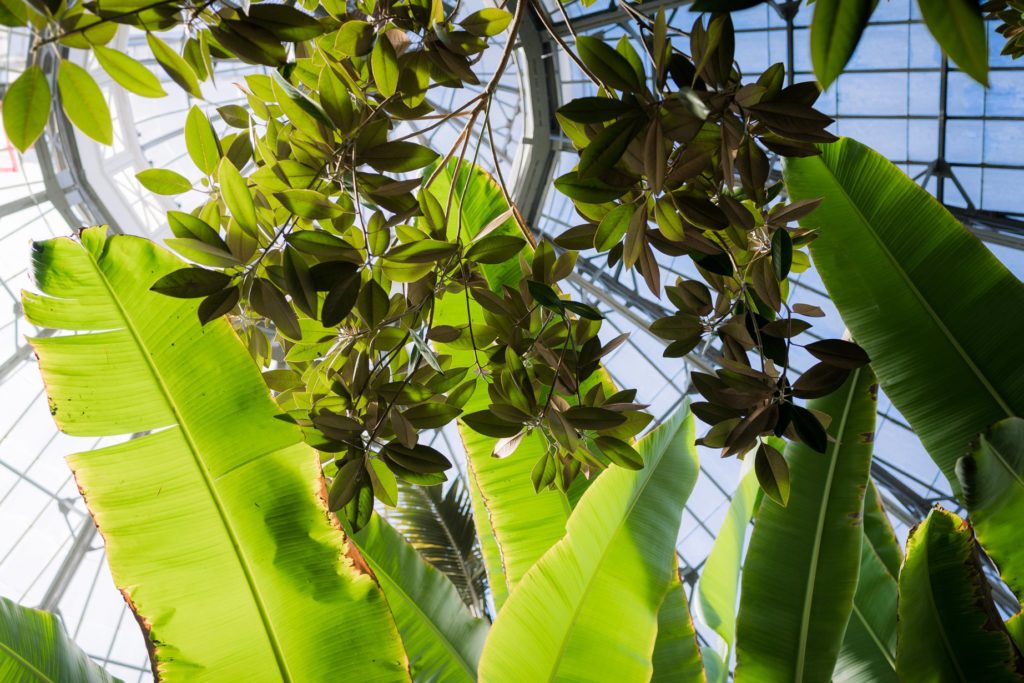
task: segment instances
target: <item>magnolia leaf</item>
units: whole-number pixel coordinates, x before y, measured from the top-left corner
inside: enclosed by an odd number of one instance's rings
[[[322,220],[337,217],[344,213],[344,209],[337,204],[330,201],[322,194],[313,190],[303,189],[298,189],[275,193],[274,197],[292,213],[302,218]]]
[[[189,180],[177,172],[167,169],[147,169],[136,174],[136,177],[143,186],[152,192],[162,195],[175,195],[187,192],[193,188]]]
[[[113,126],[109,108],[102,92],[91,75],[80,66],[68,60],[61,60],[58,68],[57,79],[63,109],[69,120],[85,134],[103,144],[113,144]]]
[[[223,153],[220,141],[207,117],[197,105],[193,105],[186,119],[184,131],[186,148],[193,162],[199,170],[208,175],[212,175],[215,171]]]
[[[110,75],[113,80],[126,89],[141,96],[151,98],[158,98],[166,96],[166,92],[161,85],[159,80],[151,71],[138,61],[118,50],[97,45],[91,49],[101,67]]]
[[[576,46],[580,57],[589,69],[603,82],[607,85],[622,91],[633,92],[640,90],[643,86],[630,62],[600,38],[586,35],[579,35],[576,40]]]
[[[192,67],[174,50],[166,43],[151,32],[146,32],[147,40],[150,50],[154,57],[171,79],[190,95],[199,99],[203,99],[198,79]]]
[[[512,15],[507,11],[492,7],[487,7],[471,14],[459,22],[462,27],[474,35],[485,37],[494,36],[505,30],[511,21]]]
[[[403,172],[412,171],[427,166],[438,157],[438,153],[425,146],[410,142],[396,141],[377,145],[364,150],[359,155],[360,161],[368,164],[378,170],[392,172]]]
[[[386,35],[381,34],[377,36],[371,55],[371,69],[377,88],[383,96],[390,97],[394,95],[397,89],[398,77],[398,64],[395,49]]]
[[[191,267],[175,270],[160,278],[150,289],[159,293],[179,298],[190,298],[205,297],[225,289],[231,283],[231,277],[221,272],[200,268]]]
[[[232,216],[245,231],[255,237],[258,231],[256,210],[252,194],[248,188],[246,180],[230,160],[225,159],[220,162],[218,177],[222,197]]]
[[[33,65],[27,68],[8,88],[4,94],[2,112],[4,128],[9,139],[21,152],[25,152],[35,141],[44,130],[49,116],[51,101],[51,94],[46,75],[39,66]]]

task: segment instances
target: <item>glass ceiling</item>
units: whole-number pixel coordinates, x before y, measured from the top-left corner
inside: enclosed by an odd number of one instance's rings
[[[195,103],[204,108],[219,129],[224,126],[213,110],[242,96],[233,85],[252,69],[218,70],[216,86],[204,86],[206,102],[194,102],[170,83],[167,98],[149,100],[125,93],[91,63],[85,63],[107,95],[115,120],[115,144],[108,149],[78,135],[54,115],[43,139],[21,159],[5,139],[0,139],[0,468],[0,595],[59,612],[75,639],[113,674],[130,681],[151,680],[145,646],[132,616],[111,582],[101,544],[62,458],[98,444],[56,433],[26,336],[39,333],[20,317],[19,291],[28,286],[28,242],[66,234],[79,226],[105,222],[124,232],[162,237],[166,209],[193,208],[203,197],[197,192],[171,199],[150,194],[135,179],[135,173],[149,167],[170,168],[195,179],[180,136],[186,112]],[[985,90],[944,60],[909,0],[890,0],[880,4],[847,71],[819,101],[819,108],[836,119],[832,132],[857,138],[881,151],[945,202],[1020,277],[1024,277],[1024,169],[1018,156],[1024,147],[1024,66],[998,55],[1004,40],[990,26],[991,89]],[[477,161],[489,169],[499,168],[528,223],[540,234],[553,236],[578,223],[570,201],[550,188],[552,178],[571,169],[577,156],[554,122],[554,110],[568,99],[593,93],[590,84],[535,22],[526,21],[512,67],[501,80],[492,110],[494,150],[484,138]],[[632,339],[608,359],[607,369],[620,385],[636,387],[657,418],[663,417],[688,397],[688,371],[712,366],[713,348],[684,359],[662,359],[663,342],[642,330],[664,310],[632,272],[604,270],[603,259],[584,252],[571,282],[575,295],[596,305],[607,314],[606,332],[633,331]],[[874,474],[901,538],[935,501],[956,509],[945,481],[901,417],[881,395]],[[738,64],[751,75],[778,61],[793,65],[797,80],[811,79],[808,45],[809,9],[796,2],[775,2],[734,14]],[[682,571],[691,590],[724,516],[742,464],[704,450],[699,481],[686,509],[678,545]],[[570,44],[574,33],[637,38],[617,4],[559,6],[545,0],[552,28]],[[793,300],[820,306],[829,314],[814,327],[821,336],[841,337],[843,326],[814,271],[800,275],[791,291]],[[29,43],[24,32],[0,29],[0,88],[23,70]],[[652,0],[642,6],[648,16],[665,6],[672,29],[687,32],[695,17],[681,3]],[[456,116],[421,136],[430,144],[445,149],[460,133],[465,120]],[[117,43],[167,79],[148,54],[141,34],[121,31]],[[457,111],[476,92],[441,90],[434,101],[440,113]],[[660,256],[665,280],[694,273],[689,261]],[[442,432],[435,447],[456,454],[460,441]],[[486,82],[501,46],[484,56],[481,80]],[[1005,611],[1014,609],[1012,595],[996,595]],[[809,359],[793,356],[798,371],[810,365]],[[786,7],[797,11],[786,21]]]

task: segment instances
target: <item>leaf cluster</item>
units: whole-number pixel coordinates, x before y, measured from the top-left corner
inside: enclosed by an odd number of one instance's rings
[[[815,307],[785,304],[789,274],[805,269],[810,261],[801,249],[814,239],[815,231],[788,225],[814,211],[819,201],[777,202],[780,186],[769,182],[770,153],[802,157],[817,154],[815,145],[835,138],[824,129],[833,121],[812,107],[820,92],[814,82],[785,86],[783,64],[775,64],[748,84],[734,63],[735,36],[729,14],[697,19],[690,30],[689,55],[672,47],[663,11],[655,21],[644,44],[653,59],[650,71],[626,39],[613,48],[596,38],[578,37],[579,56],[599,86],[598,96],[570,101],[557,112],[563,130],[580,152],[577,168],[556,180],[555,186],[572,199],[582,222],[555,239],[562,247],[607,252],[607,265],[638,269],[653,294],[660,295],[663,287],[657,254],[689,257],[704,280],[679,278],[663,290],[677,312],[653,322],[650,331],[667,342],[665,357],[681,357],[714,340],[721,349],[717,376],[695,373],[692,381],[708,402],[695,404],[695,413],[714,428],[701,441],[730,455],[744,453],[769,434],[802,440],[823,453],[828,416],[815,414],[796,404],[793,399],[819,397],[840,387],[850,370],[869,361],[853,343],[836,340],[817,342],[822,348],[843,349],[793,383],[788,354],[794,338],[812,328],[808,319],[822,314]],[[781,457],[771,459],[782,468],[786,463]],[[750,353],[760,361],[752,367]]]

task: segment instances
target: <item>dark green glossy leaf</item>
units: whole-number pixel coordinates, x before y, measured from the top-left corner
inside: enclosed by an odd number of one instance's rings
[[[643,86],[630,62],[600,38],[584,35],[579,35],[576,41],[576,47],[581,59],[604,83],[613,88],[629,92],[639,91]]]
[[[793,251],[792,239],[789,234],[785,229],[779,229],[773,233],[771,243],[771,254],[773,270],[777,280],[781,281],[787,278],[792,265]]]
[[[634,470],[638,470],[643,468],[643,460],[638,451],[626,442],[616,438],[608,436],[598,436],[594,441],[597,448],[612,462],[621,467]]]
[[[522,425],[501,419],[488,410],[484,410],[462,415],[460,419],[471,429],[481,434],[495,438],[506,438],[514,436],[522,429]]]
[[[918,5],[926,25],[942,49],[956,64],[959,68],[983,85],[988,85],[988,50],[985,25],[979,5],[976,0],[918,0]]]
[[[633,120],[625,120],[611,124],[596,135],[581,154],[577,172],[579,178],[585,180],[598,177],[610,169],[621,160],[627,148],[632,141],[637,130],[637,123]]]
[[[811,54],[815,75],[822,89],[827,89],[840,74],[853,54],[863,32],[877,4],[877,0],[816,0],[810,33]]]
[[[202,301],[199,306],[197,312],[200,321],[203,325],[232,311],[238,303],[240,298],[240,292],[238,287],[234,286],[224,290],[211,294]]]
[[[274,323],[280,333],[293,340],[301,340],[301,332],[296,314],[282,293],[266,280],[259,278],[254,281],[250,298],[250,303],[257,312],[269,319]]]
[[[515,258],[526,245],[526,240],[517,236],[492,234],[472,243],[466,251],[465,258],[483,264],[500,264]]]
[[[762,489],[773,500],[784,507],[788,504],[790,492],[790,480],[788,464],[782,454],[769,444],[761,443],[756,450],[754,467],[757,479]]]
[[[322,194],[313,190],[297,189],[273,194],[274,197],[292,213],[302,218],[323,220],[340,216],[344,211],[342,207],[330,201]]]
[[[597,179],[581,179],[576,171],[572,171],[555,179],[554,184],[559,191],[574,200],[586,203],[597,204],[612,201],[625,194],[628,188],[617,188]]]
[[[405,172],[420,169],[432,163],[440,155],[429,148],[412,142],[396,141],[374,146],[362,151],[359,156],[360,161],[368,164],[378,170],[392,172]]]
[[[332,328],[340,324],[351,311],[359,294],[359,287],[360,283],[358,273],[354,270],[345,279],[335,283],[328,292],[321,313],[321,321],[327,327]]]
[[[193,298],[209,296],[226,288],[231,281],[231,277],[221,272],[198,268],[183,268],[172,272],[160,278],[150,289],[159,293],[180,298]]]
[[[605,97],[583,97],[572,100],[558,109],[558,113],[570,120],[579,123],[601,123],[624,116],[637,113],[637,106],[623,101]]]

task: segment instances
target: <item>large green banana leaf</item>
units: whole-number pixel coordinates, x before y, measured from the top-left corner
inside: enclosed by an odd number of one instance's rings
[[[25,682],[42,683],[111,683],[119,680],[111,676],[88,657],[67,635],[59,619],[53,614],[25,607],[5,598],[0,598],[0,680],[9,683]]]
[[[417,681],[476,681],[476,664],[489,628],[486,622],[471,615],[453,584],[436,569],[424,561],[414,548],[380,516],[375,514],[367,525],[352,537],[379,582],[393,614],[410,660],[413,679]]]
[[[722,638],[723,646],[719,653],[721,661],[730,662],[735,636],[736,609],[743,552],[751,518],[754,512],[760,489],[753,467],[752,453],[744,462],[743,473],[731,499],[728,510],[703,567],[698,587],[696,604],[699,618]],[[723,667],[718,672],[718,678],[708,678],[715,683],[725,683],[728,677],[728,667]]]
[[[115,581],[148,633],[158,673],[165,680],[313,681],[320,680],[408,681],[407,663],[396,628],[377,584],[346,559],[346,539],[326,509],[324,486],[316,453],[303,443],[299,429],[281,419],[254,363],[225,319],[200,327],[194,300],[171,299],[148,290],[159,277],[184,265],[175,256],[143,238],[107,235],[101,228],[83,230],[80,243],[64,238],[34,244],[35,281],[42,294],[24,294],[25,315],[37,326],[80,332],[33,340],[56,424],[71,435],[115,435],[151,431],[148,435],[68,459],[102,535]]]
[[[864,502],[864,539],[862,543],[859,577],[853,608],[833,676],[835,682],[853,682],[896,681],[895,664],[897,593],[897,582],[902,553],[873,481],[869,479]]]
[[[614,467],[603,472],[583,495],[568,523],[565,537],[552,547],[524,576],[493,624],[480,661],[480,680],[484,683],[609,680],[624,683],[649,680],[653,672],[651,661],[657,635],[659,610],[674,581],[674,547],[684,505],[698,472],[692,417],[683,409],[638,443],[646,467],[638,472]]]
[[[809,406],[832,416],[828,432],[833,440],[823,455],[800,443],[792,443],[785,449],[791,472],[792,490],[786,508],[765,497],[758,511],[744,566],[737,630],[737,681],[803,683],[828,680],[833,670],[853,604],[863,534],[861,520],[864,490],[869,476],[875,415],[875,379],[869,367],[855,370],[839,391],[811,402]]]
[[[675,575],[658,613],[658,629],[652,657],[653,672],[650,683],[675,683],[696,682],[703,683],[706,679],[700,650],[697,645],[695,629],[690,616],[684,587],[678,577],[678,565],[672,569]]]
[[[955,463],[976,435],[1001,418],[1024,415],[1024,364],[1014,350],[1024,336],[1024,285],[929,194],[878,153],[852,139],[821,146],[821,156],[785,160],[784,175],[789,193],[794,200],[823,197],[822,206],[800,222],[806,227],[820,227],[820,236],[810,245],[814,264],[853,337],[868,353],[883,389],[911,426],[958,493]]]
[[[1024,652],[1024,611],[1017,613],[1007,620],[1006,627],[1011,637],[1017,645],[1018,649]]]
[[[862,543],[859,576],[852,610],[832,679],[836,683],[899,683],[895,671],[897,588],[896,579],[890,574],[869,540],[866,536]]]
[[[899,578],[898,642],[896,668],[901,683],[959,682],[964,683],[1000,683],[1024,680],[1024,662],[992,603],[986,579],[982,572],[979,554],[970,525],[958,516],[941,508],[934,508],[926,519],[913,529],[907,544],[907,555]]]
[[[437,569],[451,581],[473,614],[480,615],[487,613],[486,573],[473,518],[469,487],[464,477],[458,475],[449,486],[423,486],[398,480],[398,506],[385,512],[388,523],[405,538],[426,562]]]
[[[1024,557],[1019,524],[1024,518],[1024,419],[1015,417],[1000,421],[979,436],[970,453],[957,463],[957,473],[962,485],[964,502],[979,541],[998,566],[1003,579],[1018,597],[1024,597]]]
[[[868,483],[865,493],[864,512],[864,530],[867,539],[893,579],[897,579],[903,559],[902,550],[891,523],[882,503],[877,487],[872,479]]]

